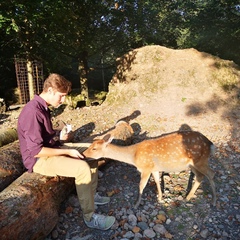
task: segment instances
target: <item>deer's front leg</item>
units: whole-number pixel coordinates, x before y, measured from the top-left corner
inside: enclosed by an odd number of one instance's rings
[[[158,201],[160,202],[162,199],[162,193],[159,181],[160,181],[160,175],[158,171],[154,172],[152,172],[153,177],[157,187],[158,195]]]
[[[142,172],[141,174],[141,178],[139,186],[139,192],[138,199],[134,206],[135,209],[138,208],[139,204],[140,204],[143,191],[147,183],[151,173],[147,172]]]

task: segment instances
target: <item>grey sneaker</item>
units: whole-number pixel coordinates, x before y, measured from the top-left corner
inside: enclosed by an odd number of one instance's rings
[[[97,192],[94,197],[94,203],[97,205],[102,205],[106,204],[110,202],[110,198],[108,197],[104,197],[100,196]]]
[[[113,225],[115,221],[115,217],[111,216],[106,216],[94,213],[92,216],[90,221],[87,221],[84,219],[85,224],[90,228],[93,228],[101,230],[108,230]]]

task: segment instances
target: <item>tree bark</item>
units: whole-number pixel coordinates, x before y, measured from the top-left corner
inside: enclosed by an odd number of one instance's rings
[[[19,141],[15,141],[15,142],[9,144],[2,147],[1,146],[0,157],[0,191],[1,191],[5,188],[26,171],[24,166],[22,162],[22,157],[21,157]]]
[[[88,84],[87,84],[89,68],[88,65],[88,52],[86,51],[84,51],[80,54],[79,59],[79,65],[78,70],[80,77],[81,95],[83,95],[86,102],[89,98],[88,89]]]
[[[39,174],[26,172],[0,193],[0,232],[1,240],[15,240],[22,239],[27,240],[44,239],[51,232],[58,221],[58,213],[61,203],[69,194],[74,188],[74,178],[51,178],[43,176]]]
[[[6,130],[0,130],[0,147],[1,147],[18,139],[17,130],[14,128],[9,128]]]
[[[15,142],[9,144],[5,146],[1,147],[0,156],[0,191],[4,190],[9,185],[26,171],[26,170],[23,164],[21,155],[19,141],[15,141]],[[107,162],[103,160],[98,162],[98,164],[99,168]]]
[[[29,240],[40,240],[45,238],[52,230],[58,222],[58,212],[61,204],[75,187],[74,180],[73,178],[68,178],[58,177],[52,178],[40,175],[40,174],[25,172],[0,193],[0,232],[1,240],[16,240],[20,239]],[[107,161],[103,160],[99,162],[99,167],[105,165]]]
[[[34,95],[34,86],[33,71],[33,66],[31,61],[29,60],[27,60],[27,70],[28,80],[29,96],[30,100],[33,99]]]

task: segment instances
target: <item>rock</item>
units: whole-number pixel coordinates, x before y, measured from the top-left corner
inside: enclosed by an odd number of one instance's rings
[[[205,229],[201,231],[200,234],[203,239],[204,237],[204,239],[208,237],[208,229]]]
[[[165,235],[166,231],[167,232],[166,228],[162,225],[160,224],[156,224],[153,228],[155,232],[162,234],[160,235]]]
[[[156,233],[151,229],[147,229],[145,230],[144,231],[144,236],[145,236],[151,239],[155,237],[156,235]]]
[[[137,226],[141,228],[142,230],[146,230],[148,227],[147,223],[145,222],[138,222]]]
[[[128,221],[131,226],[136,226],[137,224],[137,217],[135,215],[131,214],[128,216]]]

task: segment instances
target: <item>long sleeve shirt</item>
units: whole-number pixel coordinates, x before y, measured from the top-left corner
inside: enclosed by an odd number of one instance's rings
[[[34,156],[38,154],[41,151],[42,147],[57,147],[61,144],[53,139],[56,133],[53,129],[49,110],[47,105],[45,101],[39,95],[35,95],[33,99],[26,104],[19,115],[17,131],[18,131],[18,136],[20,144],[20,149],[24,166],[28,169],[28,173],[33,171],[33,167],[37,160]]]

